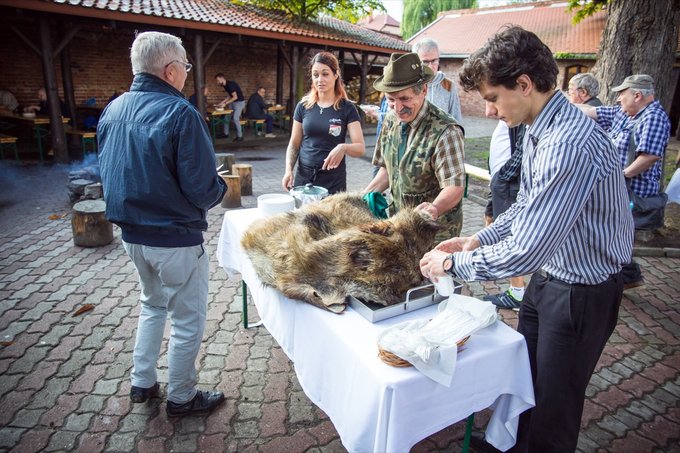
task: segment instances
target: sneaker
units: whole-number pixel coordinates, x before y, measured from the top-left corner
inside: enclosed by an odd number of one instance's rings
[[[266,136],[264,137],[269,138],[276,138],[276,135],[272,133],[268,133],[264,135]]]
[[[148,388],[144,388],[140,387],[132,386],[130,392],[130,398],[133,403],[142,403],[146,402],[150,398],[154,398],[159,396],[159,385],[157,381],[152,387]]]
[[[521,301],[516,299],[512,295],[509,290],[505,292],[493,295],[484,296],[484,300],[492,302],[496,306],[503,309],[512,309],[518,312],[521,305]]]
[[[233,142],[241,142],[245,139],[242,137],[238,137],[234,138]]]
[[[202,391],[198,390],[194,398],[186,403],[182,404],[175,403],[171,401],[167,401],[166,410],[167,417],[177,417],[189,415],[196,415],[207,414],[213,410],[218,406],[225,401],[224,393],[220,392]]]

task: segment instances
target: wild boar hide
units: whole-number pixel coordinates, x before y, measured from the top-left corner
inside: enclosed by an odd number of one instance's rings
[[[433,245],[435,236],[440,227],[427,213],[404,209],[389,219],[380,221],[374,217],[366,204],[359,195],[336,194],[316,203],[306,205],[300,210],[260,220],[253,224],[242,240],[242,244],[262,282],[276,288],[285,295],[339,313],[344,310],[347,295],[384,305],[399,303],[408,289],[421,284],[422,277],[419,271],[419,260]]]

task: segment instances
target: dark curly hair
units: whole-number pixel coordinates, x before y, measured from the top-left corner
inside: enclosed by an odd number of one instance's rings
[[[525,74],[530,78],[539,92],[549,92],[555,88],[558,71],[557,64],[549,48],[533,33],[518,26],[509,25],[495,34],[482,48],[474,52],[464,63],[460,76],[460,83],[465,91],[478,90],[482,83],[487,83],[494,86],[503,86],[508,89],[514,89],[517,84],[517,80],[520,75]]]

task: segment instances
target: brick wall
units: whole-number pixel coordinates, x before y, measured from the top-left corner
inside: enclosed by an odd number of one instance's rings
[[[485,116],[485,109],[484,102],[479,93],[475,91],[467,93],[459,86],[458,91],[461,102],[462,112],[463,116],[468,116],[481,117]],[[456,60],[448,59],[441,61],[440,70],[444,72],[448,77],[458,83],[458,78],[463,64],[463,60]],[[594,64],[594,60],[583,60],[577,61],[571,60],[565,61],[559,60],[558,66],[559,71],[557,83],[557,88],[562,89],[567,67],[578,64],[591,68]]]
[[[129,87],[132,80],[129,50],[134,38],[133,31],[124,29],[97,28],[93,26],[79,31],[70,44],[72,74],[76,104],[82,104],[88,99],[94,97],[98,106],[104,106],[117,87]],[[276,66],[277,58],[276,43],[242,40],[223,34],[223,40],[206,65],[205,71],[206,83],[209,89],[208,106],[224,99],[225,93],[215,82],[214,75],[219,72],[238,82],[246,99],[261,85],[267,89],[267,97],[274,101],[276,94]],[[42,63],[37,54],[8,27],[0,27],[0,89],[12,91],[23,106],[37,103],[37,90],[44,85]],[[18,25],[22,32],[39,48],[40,43],[36,24],[25,23]],[[289,97],[288,68],[284,63],[283,104]],[[187,97],[194,92],[193,70],[187,79],[183,92]],[[59,93],[63,100],[63,93],[60,61],[58,57],[55,61]],[[190,39],[182,38],[189,55],[193,54],[193,43]],[[204,42],[204,53],[210,48],[213,41]],[[55,47],[60,40],[54,34],[52,39]]]

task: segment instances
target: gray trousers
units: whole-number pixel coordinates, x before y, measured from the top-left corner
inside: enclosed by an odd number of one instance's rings
[[[242,130],[240,122],[241,116],[244,109],[246,105],[246,101],[235,101],[231,103],[233,111],[232,116],[232,120],[235,126],[237,134],[237,137],[242,137]],[[224,125],[224,133],[227,137],[229,134],[229,124]]]
[[[133,369],[131,375],[131,384],[137,387],[150,388],[157,380],[157,366],[167,317],[170,317],[171,326],[168,350],[168,400],[180,404],[190,401],[195,396],[196,375],[195,362],[203,336],[206,321],[209,267],[208,257],[202,245],[172,248],[147,246],[123,242],[123,246],[137,269],[141,285],[140,303],[141,307],[133,356]]]

